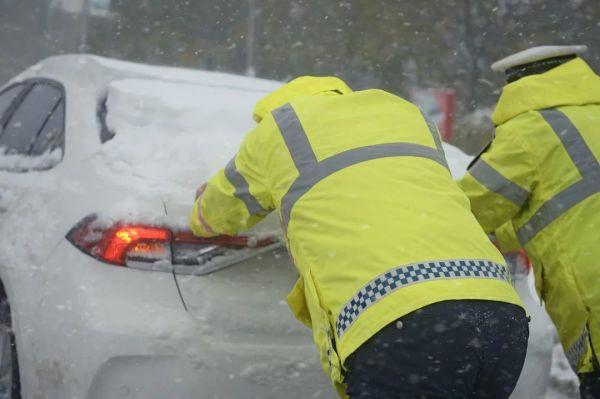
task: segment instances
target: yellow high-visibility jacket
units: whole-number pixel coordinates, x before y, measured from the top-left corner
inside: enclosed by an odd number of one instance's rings
[[[216,233],[233,234],[251,227],[272,210],[278,210],[289,250],[300,276],[288,299],[289,306],[299,320],[312,328],[315,342],[320,351],[324,368],[342,395],[342,370],[345,359],[376,332],[402,315],[438,301],[462,299],[496,300],[520,305],[501,255],[491,243],[469,210],[468,200],[449,174],[438,131],[413,104],[382,90],[352,91],[339,79],[305,77],[294,80],[259,102],[255,111],[258,126],[247,135],[234,159],[209,181],[205,192],[196,203],[191,215],[191,227],[196,234],[206,236],[211,234],[206,225]],[[204,224],[197,219],[199,208]]]
[[[581,58],[577,58],[544,73],[525,77],[505,86],[492,118],[496,128],[496,135],[491,145],[472,166],[460,183],[471,202],[471,208],[486,232],[492,232],[504,224],[504,241],[509,243],[511,235],[515,236],[533,261],[538,293],[545,300],[548,312],[556,325],[563,346],[574,369],[579,372],[592,371],[594,351],[600,350],[600,194],[600,79]]]

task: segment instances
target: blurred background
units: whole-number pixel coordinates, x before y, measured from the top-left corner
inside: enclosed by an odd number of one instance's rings
[[[360,0],[354,1],[318,0],[0,0],[0,81],[4,82],[26,67],[51,54],[85,52],[139,62],[230,72],[280,80],[307,74],[341,76],[356,90],[375,86],[414,100],[441,102],[445,112],[451,114],[451,132],[445,133],[449,141],[471,154],[479,151],[490,139],[493,129],[489,117],[504,81],[501,74],[493,73],[489,67],[493,61],[531,46],[549,44],[587,44],[590,49],[585,57],[597,71],[600,66],[600,0],[420,0]]]

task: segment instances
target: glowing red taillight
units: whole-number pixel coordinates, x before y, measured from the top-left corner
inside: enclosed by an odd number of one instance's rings
[[[138,253],[143,255],[166,251],[165,245],[169,245],[171,237],[171,232],[163,228],[138,226],[125,226],[118,228],[109,236],[105,246],[102,250],[102,258],[109,262],[124,265],[129,252]]]
[[[140,224],[124,223],[118,223],[110,225],[105,225],[99,222],[96,217],[92,215],[79,222],[67,235],[67,239],[74,245],[85,253],[105,262],[125,267],[129,258],[146,259],[153,262],[170,257],[170,248],[172,236],[172,232],[167,228],[159,226],[149,226]]]
[[[85,253],[101,261],[115,265],[132,267],[151,270],[173,271],[183,273],[195,273],[200,274],[215,270],[214,264],[208,264],[214,259],[226,254],[231,259],[231,252],[238,252],[238,259],[247,258],[249,254],[239,254],[244,250],[260,248],[268,248],[277,243],[277,239],[273,237],[264,237],[260,239],[255,239],[244,236],[220,236],[212,238],[202,238],[194,236],[190,231],[173,231],[166,226],[119,222],[115,223],[102,223],[94,214],[83,219],[65,237],[75,246]],[[185,267],[197,267],[192,270]],[[179,266],[173,270],[173,265]]]

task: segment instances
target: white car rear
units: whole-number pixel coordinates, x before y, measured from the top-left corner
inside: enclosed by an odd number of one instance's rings
[[[0,371],[0,388],[20,377],[23,398],[153,399],[200,398],[336,398],[321,367],[308,330],[294,320],[284,300],[297,275],[278,239],[279,229],[273,214],[248,237],[216,243],[195,239],[186,231],[187,217],[195,188],[223,166],[235,153],[245,133],[252,128],[251,111],[256,101],[279,84],[274,82],[225,74],[139,65],[90,56],[62,56],[50,58],[29,69],[0,90],[0,146],[14,153],[0,156],[0,277],[8,303],[0,298],[0,346],[15,334],[19,371],[10,345],[0,348]],[[463,173],[470,158],[452,146],[445,147],[455,177]],[[4,397],[18,398],[16,385]],[[11,307],[6,320],[3,302]]]
[[[40,77],[58,88],[58,98],[45,112],[58,117],[56,101],[66,105],[64,132],[54,131],[57,144],[32,157],[5,154],[1,158],[0,274],[12,311],[12,323],[16,338],[23,398],[226,398],[335,397],[322,370],[308,330],[294,320],[283,300],[295,281],[295,272],[284,251],[269,231],[227,250],[197,242],[186,242],[185,224],[195,187],[210,176],[234,154],[244,134],[254,126],[249,113],[255,102],[277,83],[216,73],[143,66],[88,56],[63,56],[50,58],[24,72],[7,86],[37,84]],[[27,119],[11,114],[3,132],[16,137],[12,132]],[[165,258],[165,249],[180,257],[176,266]],[[29,136],[36,142],[42,121]],[[77,236],[87,228],[95,234]],[[138,235],[151,234],[137,243]],[[133,240],[136,246],[122,246]]]

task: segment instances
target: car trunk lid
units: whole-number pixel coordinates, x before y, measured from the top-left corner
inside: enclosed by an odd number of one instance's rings
[[[198,273],[191,272],[183,273],[178,269],[175,273],[182,297],[188,311],[194,318],[218,332],[223,339],[256,344],[270,344],[303,345],[309,342],[310,331],[295,320],[288,308],[285,299],[297,279],[297,273],[279,236],[280,230],[275,215],[270,215],[246,235],[253,240],[259,241],[267,238],[272,239],[272,243],[254,248],[224,249],[208,261],[210,265]],[[191,205],[186,207],[176,204],[165,204],[171,223],[181,224],[187,217]]]

